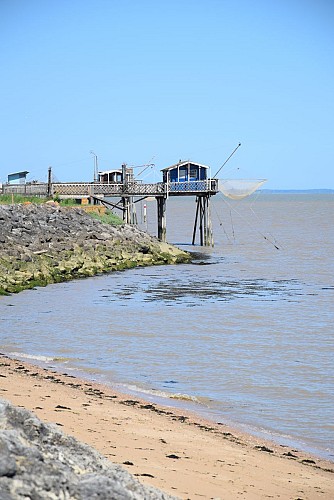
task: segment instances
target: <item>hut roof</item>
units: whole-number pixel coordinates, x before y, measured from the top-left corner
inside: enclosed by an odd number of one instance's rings
[[[208,169],[210,167],[190,160],[186,160],[184,161],[179,161],[179,162],[175,164],[165,168],[161,170],[162,172],[171,170],[181,166],[187,165],[189,164]]]
[[[99,171],[98,174],[102,174],[101,175],[103,174],[116,173],[122,173],[122,170],[118,169],[110,169],[112,170]]]
[[[8,176],[21,175],[19,174],[26,175],[30,172],[26,171],[17,171],[19,172],[15,172],[8,174]]]

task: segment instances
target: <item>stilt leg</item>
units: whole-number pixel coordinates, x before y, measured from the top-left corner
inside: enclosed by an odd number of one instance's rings
[[[158,196],[160,197],[156,197],[157,201],[158,223],[158,239],[163,242],[166,242],[166,198],[163,196]]]

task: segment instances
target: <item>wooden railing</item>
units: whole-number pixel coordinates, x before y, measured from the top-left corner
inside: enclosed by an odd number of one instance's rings
[[[168,193],[171,195],[178,193],[179,194],[188,194],[192,193],[197,194],[200,192],[211,193],[216,193],[218,190],[218,183],[216,179],[206,179],[208,180],[194,181],[174,182],[170,182],[166,185]]]
[[[52,184],[53,195],[57,193],[60,196],[93,196],[105,195],[103,196],[116,196],[131,195],[135,196],[152,195],[160,195],[165,193],[165,187],[163,183],[145,184],[138,182],[132,182],[125,184],[116,184],[94,183],[62,183]]]
[[[181,195],[194,195],[202,193],[216,194],[218,191],[218,182],[215,178],[210,180],[161,183],[152,183],[146,184],[137,181],[125,184],[110,184],[89,182],[61,183],[51,183],[50,195],[70,198],[80,197],[103,196],[155,196],[168,195],[172,196]],[[48,183],[32,183],[30,184],[4,184],[2,187],[2,194],[16,194],[42,196],[48,196]]]
[[[48,183],[32,183],[30,184],[3,184],[1,190],[0,188],[0,193],[5,194],[14,194],[34,196],[47,196],[48,192]]]

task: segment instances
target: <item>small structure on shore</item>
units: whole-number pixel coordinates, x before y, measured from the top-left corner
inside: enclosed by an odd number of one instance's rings
[[[29,172],[27,171],[18,171],[20,172],[16,172],[9,174],[8,175],[8,184],[25,184],[26,180],[26,177]]]

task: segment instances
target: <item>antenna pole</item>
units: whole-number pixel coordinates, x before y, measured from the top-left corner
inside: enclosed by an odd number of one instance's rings
[[[238,145],[226,160],[216,173],[213,178],[216,178],[218,174],[225,165],[234,154],[241,145],[240,141]]]
[[[94,182],[97,182],[98,178],[98,158],[96,154],[92,151],[90,151],[90,155],[91,153],[94,157]]]

